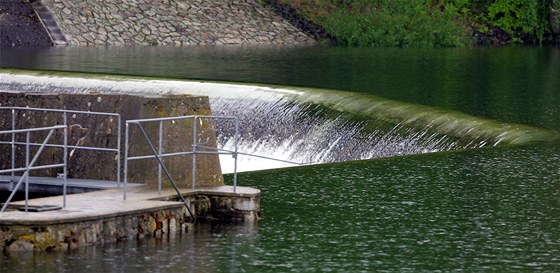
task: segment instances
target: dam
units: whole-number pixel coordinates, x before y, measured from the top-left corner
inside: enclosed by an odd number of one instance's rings
[[[355,94],[343,97],[334,91],[292,87],[270,87],[223,83],[215,83],[85,74],[39,73],[14,71],[1,74],[3,78],[0,89],[23,92],[50,92],[74,94],[86,94],[88,89],[103,94],[161,95],[177,95],[182,94],[209,95],[214,115],[238,117],[241,138],[238,144],[241,152],[285,160],[289,162],[269,161],[240,155],[239,171],[245,171],[302,165],[359,160],[423,153],[470,149],[491,146],[555,140],[559,137],[558,132],[518,124],[514,125],[424,106],[399,102],[378,97]],[[217,121],[217,140],[220,149],[233,150],[235,126]],[[224,173],[232,172],[230,164],[222,164]],[[359,111],[364,117],[357,117],[350,113]],[[222,156],[222,162],[228,162],[228,156]],[[256,161],[263,162],[261,167]],[[270,123],[275,126],[265,126]]]
[[[30,71],[4,71],[12,77],[30,76],[27,88],[47,91],[56,86],[69,92],[83,91],[94,85],[113,93],[129,85],[128,92],[193,92],[208,83],[217,84],[199,92],[208,92],[213,107],[229,101],[244,106],[237,109],[228,103],[214,109],[242,113],[248,108],[246,119],[260,120],[261,124],[253,128],[255,136],[243,136],[263,144],[263,154],[275,154],[275,145],[288,148],[303,143],[324,143],[325,151],[337,151],[337,154],[310,149],[304,145],[283,157],[301,163],[330,163],[243,173],[238,176],[243,185],[257,186],[267,197],[262,199],[263,219],[258,225],[203,224],[192,233],[160,243],[156,241],[130,241],[99,247],[92,247],[45,265],[50,270],[88,266],[97,269],[157,271],[165,266],[151,262],[156,258],[175,270],[227,271],[234,267],[256,272],[315,271],[326,269],[360,271],[416,269],[475,270],[493,269],[506,271],[525,270],[557,270],[558,192],[558,111],[556,50],[518,48],[454,50],[391,50],[302,48],[286,51],[282,49],[165,49],[156,53],[148,49],[71,49],[27,50],[16,67],[55,70],[60,72]],[[369,148],[345,155],[344,138],[359,143],[348,147],[368,147],[382,139],[391,144],[380,152],[397,156],[342,162],[342,158],[368,158]],[[2,257],[2,269],[10,270],[21,264],[31,265],[52,258],[11,254]],[[136,53],[152,65],[142,67],[116,61],[118,55],[133,57]],[[520,66],[529,68],[536,73],[521,74]],[[407,140],[424,146],[419,150],[407,144]],[[17,57],[13,56],[2,56],[7,65]],[[356,138],[341,135],[344,131],[343,127]],[[82,62],[68,65],[80,55]],[[297,134],[303,121],[305,134]],[[283,122],[289,127],[268,126]],[[244,149],[259,147],[248,142]],[[90,73],[83,74],[67,71],[73,69]],[[287,111],[275,112],[274,105]],[[224,138],[229,134],[225,125]]]

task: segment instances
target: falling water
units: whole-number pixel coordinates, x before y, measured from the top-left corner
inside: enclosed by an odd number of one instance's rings
[[[220,116],[234,116],[239,118],[240,136],[238,150],[243,153],[254,154],[289,161],[294,164],[246,156],[239,156],[239,171],[245,171],[308,164],[346,161],[481,147],[503,143],[519,143],[556,138],[558,133],[532,127],[502,123],[435,108],[393,101],[375,97],[347,92],[283,87],[268,87],[248,85],[169,80],[160,80],[112,76],[24,72],[0,72],[0,90],[6,91],[64,93],[81,93],[85,92],[141,94],[146,95],[188,94],[209,96],[213,114]],[[217,121],[219,148],[234,150],[235,126],[231,122]],[[232,157],[228,156],[221,157],[223,172],[233,171]]]

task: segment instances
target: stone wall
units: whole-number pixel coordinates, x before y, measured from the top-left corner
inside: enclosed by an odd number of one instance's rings
[[[272,44],[277,45],[316,44],[315,40],[295,27],[278,15],[252,0],[136,0],[132,1],[110,0],[42,0],[44,5],[48,7],[71,45],[129,45],[133,44],[146,45],[187,45]]]
[[[98,112],[117,113],[121,114],[122,124],[120,130],[124,130],[125,120],[133,119],[193,115],[211,115],[208,97],[181,95],[158,97],[144,97],[128,95],[86,94],[65,94],[11,93],[0,93],[0,105],[54,109],[63,109]],[[109,148],[117,148],[118,125],[114,117],[104,117],[80,114],[68,115],[69,132],[68,137],[69,145]],[[115,152],[101,152],[76,149],[70,149],[68,161],[69,165],[68,177],[107,180],[116,180],[117,166]],[[192,150],[192,121],[166,122],[163,127],[164,137],[163,151],[168,152],[187,152]],[[218,155],[198,155],[197,160],[197,186],[215,186],[224,184]],[[63,116],[58,113],[51,113],[27,111],[16,111],[17,128],[33,128],[63,124]],[[157,164],[155,160],[130,161],[128,176],[130,182],[141,182],[153,187],[157,187]],[[184,187],[191,187],[192,160],[190,156],[165,158],[165,164],[178,184]],[[137,126],[131,126],[129,156],[152,155],[151,151]],[[214,124],[208,121],[197,125],[198,138],[207,140],[209,146],[216,147],[216,138]],[[37,163],[43,165],[61,163],[62,149],[47,149]],[[11,165],[11,149],[9,145],[0,145],[0,169],[9,169]],[[2,110],[0,114],[0,130],[11,130],[11,111]],[[157,145],[157,140],[159,125],[153,122],[145,127],[154,145]],[[16,167],[23,167],[25,163],[24,146],[18,146],[16,159]],[[49,176],[53,177],[62,172],[61,168],[45,170],[44,172],[36,171],[30,175],[37,176]],[[32,135],[32,141],[41,143],[44,137],[38,133]],[[121,158],[124,158],[124,131],[121,131]],[[2,135],[0,139],[10,141],[12,135]],[[24,142],[25,136],[20,134],[17,139]],[[57,143],[61,143],[62,138],[58,136]]]
[[[16,222],[0,220],[0,250],[11,252],[32,251],[63,251],[88,246],[134,239],[151,238],[168,238],[187,232],[193,228],[192,221],[183,204],[175,202],[162,202],[162,204],[171,203],[160,208],[147,211],[130,212],[125,214],[94,217],[96,220],[75,218],[71,221],[44,221],[39,223],[22,219]],[[203,190],[192,192],[185,197],[190,207],[199,221],[219,221],[252,224],[259,222],[261,218],[260,201],[260,194],[211,193]],[[178,201],[177,195],[157,198],[161,201]]]
[[[138,213],[94,220],[64,223],[28,224],[0,224],[0,249],[7,251],[63,251],[91,245],[97,245],[133,239],[140,239],[145,237],[160,238],[167,236],[174,236],[188,231],[192,226],[190,217],[187,216],[185,207],[180,205],[175,208],[171,208],[155,211]]]

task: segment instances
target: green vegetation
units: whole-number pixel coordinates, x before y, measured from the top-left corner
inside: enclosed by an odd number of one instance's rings
[[[550,27],[548,19],[551,0],[496,0],[492,1],[470,0],[457,0],[448,2],[455,2],[462,14],[465,14],[471,22],[477,22],[502,29],[511,37],[513,42],[520,43],[524,40],[534,40],[540,43],[544,42],[545,34],[549,31]],[[486,27],[482,27],[479,23],[480,30],[484,31]]]
[[[342,45],[353,46],[408,47],[457,47],[473,45],[476,41],[471,34],[478,33],[482,36],[492,35],[496,30],[505,33],[506,40],[499,43],[541,43],[546,42],[547,36],[550,32],[549,13],[551,3],[560,1],[559,0],[402,0],[279,0],[280,2],[295,7],[298,12],[322,26],[335,37]]]

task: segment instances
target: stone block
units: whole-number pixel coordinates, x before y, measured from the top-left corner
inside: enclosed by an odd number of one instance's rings
[[[29,241],[20,239],[9,245],[9,246],[7,249],[8,252],[28,252],[33,251],[34,247],[34,245]]]
[[[254,198],[235,198],[233,201],[233,209],[241,211],[253,211],[260,210],[258,198],[252,197]]]

